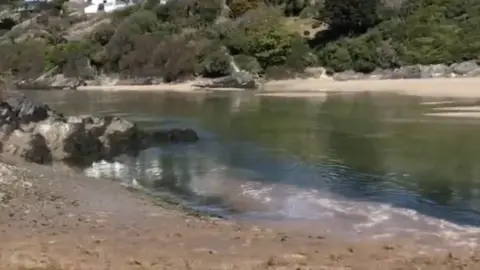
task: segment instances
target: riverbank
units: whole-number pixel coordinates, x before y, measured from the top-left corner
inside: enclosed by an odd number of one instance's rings
[[[480,82],[480,78],[470,78],[461,77],[457,78],[442,78],[420,79],[400,79],[378,80],[373,79],[367,80],[337,81],[330,78],[313,78],[269,81],[263,84],[257,94],[264,95],[291,96],[289,97],[301,96],[305,97],[312,96],[317,96],[321,93],[330,92],[357,92],[361,91],[380,92],[397,92],[402,94],[420,96],[445,97],[480,97],[480,93],[477,89]],[[241,89],[233,89],[223,88],[211,90],[207,90],[196,87],[196,81],[175,84],[142,85],[88,86],[78,87],[79,91],[168,91],[188,93],[203,91],[237,90]]]
[[[0,172],[2,176],[0,183],[0,238],[0,269],[174,269],[436,269],[477,269],[480,265],[480,255],[457,249],[449,252],[430,252],[424,255],[407,239],[390,242],[375,241],[359,243],[350,243],[322,234],[307,234],[294,230],[283,230],[255,226],[247,223],[239,224],[219,219],[189,215],[174,206],[163,204],[139,193],[131,192],[112,181],[88,178],[61,166],[49,167],[8,160],[9,165],[0,162]]]

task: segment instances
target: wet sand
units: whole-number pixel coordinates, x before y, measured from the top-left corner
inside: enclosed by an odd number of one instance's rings
[[[368,80],[336,81],[330,78],[309,78],[307,79],[295,79],[287,80],[269,81],[262,85],[258,94],[291,97],[299,97],[318,96],[319,93],[332,92],[361,92],[365,91],[378,92],[395,92],[410,95],[440,97],[480,97],[480,91],[477,89],[480,84],[480,78],[440,78],[424,79]],[[202,89],[195,86],[199,81],[184,82],[186,83],[172,84],[150,85],[131,86],[127,85],[105,86],[91,86],[79,87],[78,90],[87,91],[168,91],[189,93],[211,91],[211,90]],[[213,91],[230,90],[236,90],[226,88],[224,89],[215,89]]]
[[[384,242],[375,240],[354,244],[320,232],[315,234],[273,226],[238,223],[220,219],[188,214],[177,207],[156,201],[137,192],[132,192],[112,181],[85,177],[61,166],[47,167],[4,159],[0,165],[0,269],[73,269],[77,270],[88,269],[251,269],[404,269],[480,269],[480,253],[461,249],[444,252],[429,252],[422,254],[414,243],[407,239]]]

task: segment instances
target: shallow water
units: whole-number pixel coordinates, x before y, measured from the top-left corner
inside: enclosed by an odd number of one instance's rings
[[[287,221],[299,224],[310,224],[310,229],[319,228],[350,237],[381,237],[406,234],[445,240],[452,244],[476,246],[480,233],[480,148],[475,146],[479,140],[480,120],[465,113],[478,111],[478,100],[433,99],[389,94],[328,94],[308,99],[293,99],[255,96],[250,93],[183,94],[72,92],[30,92],[28,94],[67,114],[115,114],[129,119],[148,129],[157,129],[163,126],[180,127],[192,127],[198,131],[201,139],[199,143],[147,149],[135,158],[122,156],[114,163],[99,162],[84,171],[94,177],[109,177],[130,185],[134,185],[154,195],[171,197],[193,207],[241,219],[269,222]]]

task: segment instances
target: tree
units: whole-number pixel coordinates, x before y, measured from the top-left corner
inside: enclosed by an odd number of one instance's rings
[[[378,21],[377,8],[379,5],[379,0],[325,0],[324,9],[323,7],[322,13],[324,21],[329,24],[330,30],[335,32],[340,35],[347,34],[363,33],[369,28],[375,25]]]

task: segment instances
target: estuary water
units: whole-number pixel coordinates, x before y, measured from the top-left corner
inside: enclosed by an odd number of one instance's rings
[[[137,157],[120,156],[112,163],[100,161],[83,170],[85,174],[102,179],[109,178],[127,185],[132,185],[152,195],[174,200],[191,207],[242,220],[303,225],[312,230],[318,229],[357,239],[412,235],[425,242],[445,241],[453,245],[476,246],[480,236],[480,146],[480,124],[478,100],[438,99],[390,94],[357,93],[353,94],[328,93],[309,98],[264,97],[244,92],[200,93],[178,94],[168,93],[115,92],[47,92],[35,91],[27,94],[68,115],[78,114],[117,115],[133,121],[143,128],[154,130],[165,127],[192,127],[199,133],[200,141],[194,144],[178,144],[146,149]]]

